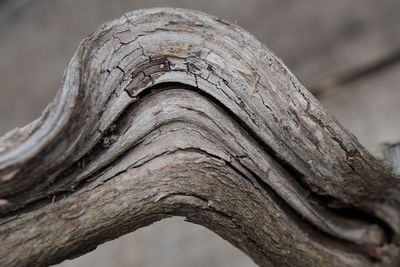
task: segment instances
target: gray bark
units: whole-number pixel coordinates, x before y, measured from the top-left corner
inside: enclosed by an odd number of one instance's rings
[[[9,266],[50,265],[89,251],[99,244],[169,216],[185,216],[188,221],[206,226],[242,250],[261,266],[279,265],[302,266],[395,266],[399,264],[399,146],[387,146],[384,160],[377,160],[335,119],[268,49],[240,27],[199,12],[177,9],[148,9],[129,13],[118,19],[103,25],[95,32],[83,40],[65,72],[61,90],[39,119],[24,127],[10,132],[0,139],[0,265]]]

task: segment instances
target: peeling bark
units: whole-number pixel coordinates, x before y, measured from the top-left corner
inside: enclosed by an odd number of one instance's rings
[[[302,266],[395,266],[399,264],[399,154],[397,146],[388,146],[384,162],[379,161],[361,146],[355,137],[340,125],[274,55],[252,36],[237,26],[199,12],[166,8],[135,11],[102,26],[95,32],[83,40],[65,72],[61,90],[39,119],[24,127],[10,132],[0,139],[0,266],[37,266],[53,264],[89,251],[101,243],[170,216],[184,216],[189,221],[206,226],[242,250],[261,266],[279,265]]]

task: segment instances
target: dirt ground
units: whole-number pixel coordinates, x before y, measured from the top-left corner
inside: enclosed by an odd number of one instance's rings
[[[290,0],[188,0],[112,0],[1,0],[0,5],[0,113],[0,134],[29,122],[37,117],[54,96],[59,87],[63,72],[80,41],[102,23],[135,9],[162,6],[182,7],[203,11],[229,20],[245,28],[263,42],[282,59],[302,82],[311,88],[326,78],[333,77],[359,69],[400,50],[400,0],[377,1],[373,0],[341,0],[331,1],[309,0],[300,1]],[[151,226],[102,245],[93,252],[74,260],[66,261],[58,266],[66,267],[79,266],[167,266],[233,266],[255,266],[247,256],[205,228],[184,222],[182,218],[173,218],[162,221]],[[400,140],[400,74],[400,61],[341,85],[329,88],[318,97],[327,107],[369,150],[376,151],[382,142],[395,142]]]

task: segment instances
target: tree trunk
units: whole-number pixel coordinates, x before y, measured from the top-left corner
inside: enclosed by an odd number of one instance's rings
[[[252,36],[238,26],[200,12],[164,8],[135,11],[103,25],[95,32],[83,40],[65,72],[61,90],[39,119],[24,127],[10,132],[0,139],[0,266],[40,266],[54,264],[90,251],[100,244],[169,216],[185,216],[188,221],[205,226],[245,252],[260,266],[278,265],[303,266],[399,266],[400,196],[399,192],[400,146],[386,145],[384,159],[378,161],[361,146],[355,137],[340,125],[274,55]]]

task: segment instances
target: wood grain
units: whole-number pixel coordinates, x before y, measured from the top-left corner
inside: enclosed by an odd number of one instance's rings
[[[53,264],[91,250],[99,244],[166,217],[176,215],[185,216],[189,221],[204,225],[247,253],[258,265],[325,266],[394,266],[399,263],[398,252],[399,215],[396,194],[389,193],[398,189],[397,161],[390,155],[384,165],[363,148],[354,136],[341,126],[273,54],[251,35],[236,25],[200,12],[166,8],[135,11],[104,25],[81,42],[65,73],[61,90],[39,119],[23,128],[14,130],[0,139],[0,217],[1,265],[24,266]]]

